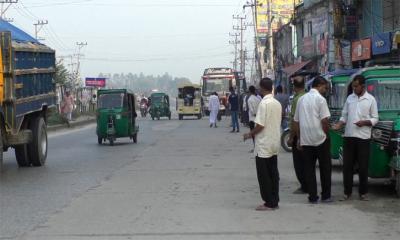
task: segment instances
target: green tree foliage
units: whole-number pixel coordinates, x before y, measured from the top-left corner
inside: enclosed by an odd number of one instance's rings
[[[57,63],[56,61],[55,78],[55,83],[62,86],[67,85],[70,80],[69,75],[70,75],[68,71],[63,64],[62,61],[58,61]]]

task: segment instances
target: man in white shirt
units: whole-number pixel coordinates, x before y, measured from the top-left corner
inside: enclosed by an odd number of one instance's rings
[[[264,97],[259,104],[256,116],[254,120],[256,127],[249,133],[244,134],[244,140],[248,139],[255,136],[255,150],[257,174],[260,188],[260,193],[264,203],[255,209],[259,211],[278,209],[279,197],[279,173],[277,165],[277,156],[280,149],[280,134],[281,114],[282,108],[280,103],[272,96],[273,84],[272,79],[264,78],[260,82],[260,89]]]
[[[355,163],[358,163],[359,169],[359,196],[361,200],[368,200],[367,196],[368,190],[368,166],[371,132],[371,128],[379,121],[377,103],[374,97],[367,92],[365,86],[365,79],[361,74],[354,77],[352,83],[353,93],[349,95],[345,103],[342,111],[342,115],[338,123],[333,126],[333,130],[338,130],[345,124],[344,142],[343,169],[344,196],[342,200],[347,200],[351,197],[353,185],[353,170]]]
[[[251,131],[253,130],[255,126],[255,122],[254,121],[256,117],[258,106],[261,100],[256,95],[256,90],[254,86],[250,86],[249,89],[250,94],[251,94],[248,98],[247,103],[248,107],[249,125]],[[253,144],[255,144],[254,136],[253,139]]]
[[[219,100],[218,93],[214,92],[210,97],[209,100],[209,104],[208,108],[210,112],[209,120],[210,124],[210,129],[213,125],[216,129],[217,125],[216,125],[218,113],[220,108],[220,104]]]
[[[299,99],[294,118],[294,126],[298,136],[300,137],[300,145],[305,157],[305,165],[306,183],[309,196],[308,199],[310,203],[318,203],[317,185],[316,176],[316,160],[318,159],[319,165],[322,191],[321,196],[321,202],[331,202],[331,175],[332,169],[330,153],[330,144],[328,136],[330,112],[325,98],[321,95],[326,94],[328,83],[323,77],[318,76],[313,81],[311,90]]]

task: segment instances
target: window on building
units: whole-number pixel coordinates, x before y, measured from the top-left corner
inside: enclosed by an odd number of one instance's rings
[[[308,36],[312,36],[312,23],[313,22],[309,21],[307,23]]]

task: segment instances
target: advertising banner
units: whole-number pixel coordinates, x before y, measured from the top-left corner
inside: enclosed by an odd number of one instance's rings
[[[105,87],[106,85],[106,78],[88,78],[88,76],[85,80],[85,86],[88,87]]]
[[[268,33],[268,2],[270,2],[271,12],[272,24],[271,24],[273,32],[277,31],[281,26],[287,24],[290,20],[294,9],[294,5],[299,3],[299,0],[290,1],[284,0],[259,0],[256,2],[262,6],[257,6],[257,33],[261,36],[266,36]]]
[[[376,35],[372,36],[372,54],[375,55],[390,53],[391,49],[391,42],[392,44],[391,33],[389,32],[385,33],[380,33]]]
[[[365,39],[364,39],[352,42],[352,61],[354,61],[367,60],[371,58],[371,39],[369,38]]]

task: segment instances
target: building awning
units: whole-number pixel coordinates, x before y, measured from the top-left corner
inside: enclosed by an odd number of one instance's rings
[[[281,70],[287,74],[287,76],[290,76],[294,74],[300,70],[304,67],[309,63],[311,62],[309,59],[309,61],[305,61],[300,63],[294,64],[284,68]]]

